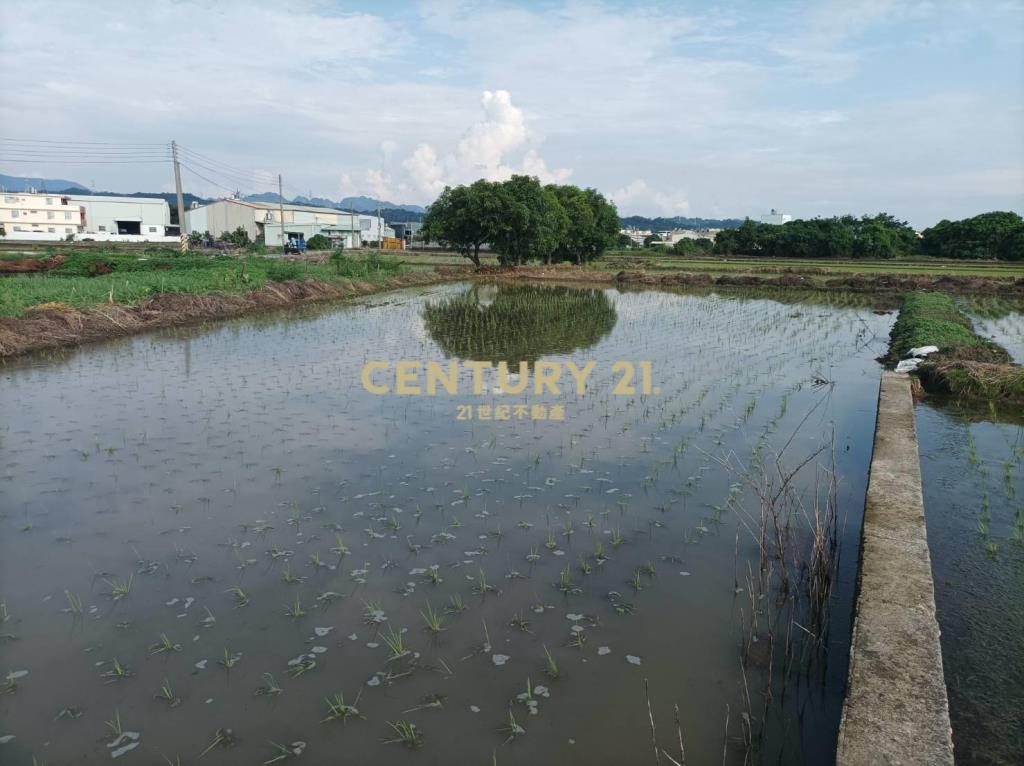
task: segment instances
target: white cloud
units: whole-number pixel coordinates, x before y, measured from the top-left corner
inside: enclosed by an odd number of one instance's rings
[[[534,138],[529,130],[522,110],[513,104],[511,94],[506,90],[484,91],[481,102],[484,117],[467,129],[452,151],[441,157],[431,144],[421,143],[404,163],[416,190],[428,201],[434,198],[445,186],[470,183],[481,178],[489,180],[506,180],[516,173],[535,175],[543,182],[564,182],[572,173],[566,168],[550,169],[532,145]]]

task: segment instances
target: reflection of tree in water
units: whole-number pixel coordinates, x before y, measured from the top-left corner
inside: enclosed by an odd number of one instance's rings
[[[614,328],[617,316],[613,303],[602,290],[550,286],[524,286],[502,287],[476,285],[464,294],[427,305],[424,311],[425,328],[447,356],[495,363],[506,360],[511,367],[522,361],[533,362],[545,355],[566,354],[594,345]]]

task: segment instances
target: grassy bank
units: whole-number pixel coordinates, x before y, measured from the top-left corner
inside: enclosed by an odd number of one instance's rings
[[[67,254],[59,266],[48,272],[0,278],[0,316],[20,317],[35,306],[54,304],[75,308],[106,304],[134,305],[160,294],[213,294],[238,295],[261,289],[271,283],[302,279],[314,279],[328,284],[348,280],[379,281],[400,274],[403,269],[396,259],[371,254],[363,257],[344,257],[336,263],[302,262],[256,256],[241,257],[195,255],[183,256],[173,251],[159,250],[145,254],[118,252],[79,252]]]
[[[1024,402],[1024,368],[1011,363],[1006,351],[994,343],[976,334],[970,321],[959,309],[951,296],[943,293],[914,292],[905,296],[900,314],[891,331],[888,362],[893,365],[913,348],[931,345],[939,347],[939,352],[931,355],[918,367],[917,374],[927,392],[952,395],[960,399],[1002,400]]]
[[[790,259],[725,256],[683,256],[652,249],[648,250],[613,250],[584,268],[596,271],[613,271],[642,269],[653,272],[684,272],[717,276],[797,273],[816,280],[845,277],[853,275],[911,277],[961,276],[1011,280],[1024,278],[1024,264],[998,261],[976,261],[921,258],[896,260]],[[454,252],[405,251],[397,254],[403,264],[416,267],[465,265],[469,262]],[[497,266],[497,258],[491,254],[482,254],[481,259],[484,266]]]

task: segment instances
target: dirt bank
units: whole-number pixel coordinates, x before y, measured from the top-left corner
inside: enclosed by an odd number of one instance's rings
[[[435,272],[398,275],[376,283],[353,280],[329,283],[311,279],[271,283],[257,290],[240,295],[179,293],[157,295],[137,305],[105,304],[78,309],[62,304],[44,304],[32,309],[22,318],[0,317],[0,360],[35,351],[71,346],[130,335],[154,329],[223,319],[302,304],[359,296],[405,287],[431,284],[465,277],[462,272]]]
[[[895,293],[924,290],[933,290],[962,293],[1009,294],[1024,294],[1024,278],[1004,279],[967,276],[907,276],[856,274],[828,279],[814,279],[795,271],[772,277],[744,274],[734,274],[715,276],[704,273],[655,273],[638,270],[581,270],[574,267],[553,266],[514,269],[499,267],[484,267],[471,273],[479,277],[519,280],[546,280],[653,286],[694,286],[781,287],[878,293],[882,292]]]

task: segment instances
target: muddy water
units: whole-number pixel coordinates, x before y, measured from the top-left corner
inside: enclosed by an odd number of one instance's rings
[[[929,543],[935,582],[937,614],[942,634],[942,648],[957,764],[1018,764],[1024,762],[1024,467],[1024,429],[1019,425],[974,417],[953,407],[920,406],[916,412]]]
[[[425,307],[473,288],[453,285],[377,296],[362,303],[140,337],[2,368],[0,512],[0,763],[162,763],[166,762],[202,763],[387,763],[609,764],[640,763],[651,756],[645,677],[662,747],[675,753],[674,703],[691,763],[760,761],[823,764],[833,753],[845,675],[856,555],[882,354],[891,318],[859,308],[736,296],[601,292],[573,296],[511,288],[479,288],[466,299],[490,307],[502,344],[492,345],[461,307],[428,316]],[[795,465],[830,441],[834,430],[841,522],[830,631],[809,665],[783,675],[779,659],[756,650],[739,662],[751,619],[747,577],[758,568],[757,500],[738,470],[786,446],[783,463]],[[534,360],[597,362],[585,396],[471,394],[465,372],[459,396],[376,396],[359,384],[365,360],[446,360],[446,352],[472,358],[504,353]],[[458,421],[457,406],[510,403],[564,405],[565,420]],[[614,396],[612,363],[650,359],[658,394]],[[813,500],[824,452],[797,475],[802,497]],[[423,740],[417,751],[405,750],[388,723],[414,723]],[[340,693],[359,713],[331,721],[325,698]],[[774,667],[775,693],[766,711],[767,665]],[[436,636],[424,625],[431,610],[444,616]],[[531,312],[567,328],[539,330]],[[558,665],[551,678],[545,649]]]

